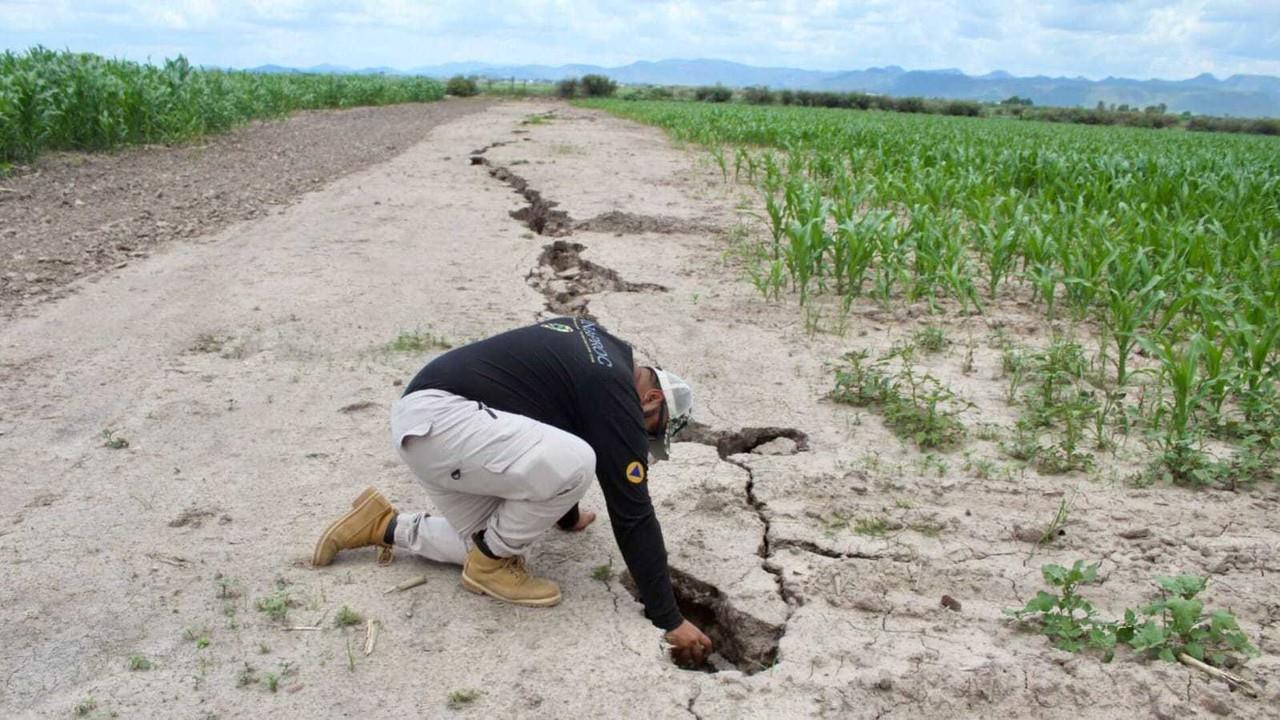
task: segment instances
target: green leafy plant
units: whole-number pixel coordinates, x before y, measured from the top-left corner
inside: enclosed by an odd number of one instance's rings
[[[1140,622],[1131,611],[1126,611],[1125,622],[1120,633],[1122,639],[1136,650],[1172,663],[1183,653],[1197,660],[1221,667],[1231,652],[1252,656],[1260,654],[1239,627],[1235,617],[1229,612],[1220,609],[1206,614],[1204,603],[1195,597],[1207,586],[1207,578],[1190,575],[1180,575],[1175,577],[1160,577],[1156,580],[1166,597],[1141,609],[1145,619]]]
[[[915,346],[926,353],[937,353],[945,349],[947,342],[943,329],[936,326],[928,326],[919,329],[914,332],[912,336],[912,341]]]
[[[1058,648],[1070,652],[1092,649],[1102,651],[1104,663],[1113,659],[1117,644],[1123,644],[1150,657],[1174,663],[1182,653],[1199,661],[1221,667],[1231,653],[1255,657],[1260,653],[1240,628],[1235,617],[1226,610],[1208,611],[1197,597],[1207,587],[1207,578],[1191,575],[1156,578],[1164,597],[1138,610],[1126,609],[1120,622],[1098,620],[1096,608],[1079,594],[1079,586],[1097,582],[1098,564],[1086,565],[1078,559],[1071,568],[1050,564],[1041,567],[1044,580],[1058,592],[1039,591],[1021,610],[1005,610],[1022,621],[1036,623]]]
[[[128,669],[132,671],[146,671],[152,669],[153,663],[144,656],[140,654],[133,654],[128,657]]]

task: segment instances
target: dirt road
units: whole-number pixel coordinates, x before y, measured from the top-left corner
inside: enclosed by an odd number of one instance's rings
[[[874,419],[822,401],[832,377],[824,363],[855,347],[886,347],[921,322],[911,314],[865,310],[841,334],[807,334],[795,307],[760,301],[725,251],[758,225],[740,213],[755,197],[657,131],[559,104],[508,103],[438,126],[404,153],[311,191],[294,205],[154,253],[0,328],[0,639],[0,715],[160,717],[924,717],[1183,717],[1203,714],[1276,715],[1276,684],[1252,700],[1183,668],[1122,655],[1112,664],[1060,652],[1002,617],[1040,589],[1040,563],[1104,560],[1096,603],[1114,609],[1147,600],[1156,574],[1212,571],[1211,604],[1231,607],[1265,654],[1247,669],[1259,683],[1276,677],[1280,509],[1274,489],[1208,494],[1030,474],[975,477],[959,453],[932,461],[905,447]],[[554,310],[587,311],[650,358],[685,375],[697,387],[701,427],[650,479],[686,611],[712,628],[724,652],[718,673],[680,671],[665,660],[659,637],[614,572],[623,567],[604,518],[582,535],[549,534],[531,564],[561,583],[566,602],[551,610],[515,609],[465,593],[454,569],[404,557],[379,568],[370,552],[349,553],[319,571],[306,564],[316,535],[366,484],[378,485],[402,510],[430,507],[390,447],[387,413],[403,382],[441,348],[531,321]],[[993,380],[999,355],[984,346],[973,357],[975,412],[1006,420]],[[1063,537],[1038,550],[1019,529],[1046,525],[1065,496],[1073,503]],[[364,627],[333,627],[343,604],[380,623],[376,648],[366,657]],[[288,619],[273,620],[257,601],[288,596]],[[961,376],[959,353],[935,359],[937,373]],[[427,584],[391,595],[385,589],[425,572]],[[956,333],[986,327],[970,318],[952,321]],[[875,533],[856,531],[867,517],[884,523]],[[993,454],[991,442],[974,441],[972,452]],[[597,488],[584,506],[604,510]]]

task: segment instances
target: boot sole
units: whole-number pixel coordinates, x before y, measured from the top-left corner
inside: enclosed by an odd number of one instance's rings
[[[323,547],[337,528],[343,523],[355,515],[367,504],[373,501],[377,495],[376,491],[371,492],[368,488],[358,499],[358,503],[354,505],[352,509],[328,526],[317,542],[313,551],[312,565],[317,567],[331,564],[331,562],[319,562]]]
[[[478,595],[485,595],[510,604],[527,607],[551,607],[559,604],[563,596],[558,592],[554,597],[545,599],[530,599],[526,600],[512,599],[496,594],[468,577],[464,569],[461,576],[461,584],[467,590]]]

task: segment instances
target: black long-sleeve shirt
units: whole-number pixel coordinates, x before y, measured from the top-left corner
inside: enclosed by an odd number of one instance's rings
[[[634,367],[631,347],[590,320],[564,317],[513,330],[449,351],[430,362],[411,380],[404,394],[430,389],[442,390],[564,430],[586,441],[596,453],[596,477],[603,491],[616,542],[641,595],[647,617],[663,630],[672,630],[683,622],[672,591],[662,533],[647,488],[648,439],[633,377]]]

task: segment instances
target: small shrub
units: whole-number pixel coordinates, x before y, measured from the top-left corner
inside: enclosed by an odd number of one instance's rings
[[[152,669],[153,665],[146,657],[140,654],[133,654],[128,657],[128,669],[131,671],[146,671]]]
[[[480,90],[478,84],[474,78],[460,75],[456,75],[448,79],[445,88],[447,94],[459,97],[470,97],[479,94]]]
[[[703,86],[695,89],[694,96],[696,100],[715,103],[722,103],[727,102],[732,99],[732,89],[717,84],[713,86]]]
[[[776,99],[775,94],[766,86],[748,86],[742,90],[743,98],[747,103],[761,105],[773,104]]]
[[[560,98],[571,99],[578,96],[579,92],[579,82],[577,78],[567,78],[560,81],[556,85],[556,93]]]
[[[581,77],[579,81],[579,86],[584,96],[589,97],[608,97],[614,94],[618,87],[616,82],[610,78],[606,76],[598,74],[589,74]]]

